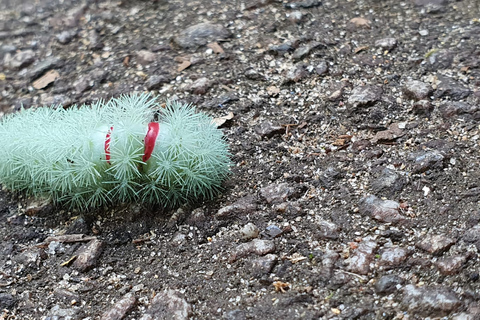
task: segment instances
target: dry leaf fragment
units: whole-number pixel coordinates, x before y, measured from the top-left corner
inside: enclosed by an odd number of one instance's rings
[[[185,60],[178,66],[177,71],[178,72],[180,72],[184,70],[190,66],[191,64],[191,62],[187,60]]]
[[[41,77],[35,81],[33,83],[33,87],[38,90],[46,87],[53,82],[59,77],[60,77],[59,73],[55,70],[50,70]]]
[[[307,259],[307,257],[302,256],[298,253],[293,253],[295,254],[291,254],[293,255],[286,258],[292,262],[292,264],[295,264],[299,262]]]
[[[269,86],[268,88],[267,86],[267,93],[271,96],[275,96],[279,94],[280,90],[278,87],[273,86]]]
[[[369,28],[371,27],[371,21],[367,19],[361,17],[357,17],[350,20],[350,23],[353,23],[356,27],[360,27]]]
[[[223,125],[226,121],[233,119],[234,115],[233,112],[229,112],[228,114],[222,117],[215,118],[211,121],[218,127],[219,127]]]
[[[362,51],[366,51],[369,47],[370,46],[362,46],[355,48],[354,53],[356,54]]]
[[[212,42],[212,43],[207,44],[207,48],[208,47],[212,49],[214,53],[219,54],[225,53],[224,52],[224,51],[222,47],[216,42]]]
[[[290,284],[285,282],[279,281],[275,281],[271,284],[274,286],[276,292],[280,292],[285,293],[286,291],[285,289],[289,287],[290,285]]]

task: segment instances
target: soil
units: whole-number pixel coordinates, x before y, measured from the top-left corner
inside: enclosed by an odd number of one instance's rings
[[[0,111],[4,114],[45,105],[75,105],[146,91],[163,100],[172,99],[195,104],[198,110],[218,118],[234,113],[222,126],[234,166],[222,192],[213,201],[186,204],[180,208],[146,208],[139,204],[125,204],[93,211],[71,210],[2,190],[0,201],[0,319],[431,319],[480,319],[479,251],[480,247],[480,145],[480,2],[476,0],[325,0],[282,1],[274,0],[233,1],[163,0],[126,1],[0,0]]]

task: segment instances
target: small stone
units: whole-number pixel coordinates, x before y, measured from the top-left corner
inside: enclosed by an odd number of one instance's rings
[[[293,194],[294,190],[286,183],[283,183],[279,184],[272,184],[266,187],[260,189],[260,193],[262,197],[266,199],[267,203],[272,204],[285,202],[289,196]]]
[[[314,50],[322,46],[323,46],[322,43],[314,41],[313,41],[296,49],[294,53],[292,54],[292,58],[298,60],[302,59],[309,54]]]
[[[367,29],[371,27],[371,21],[365,18],[361,17],[355,17],[349,21],[349,23],[357,28],[367,28]]]
[[[149,77],[145,84],[146,88],[149,90],[155,90],[160,89],[163,85],[164,84],[169,82],[170,80],[170,78],[164,75],[154,75],[150,77]]]
[[[453,275],[458,273],[463,267],[467,260],[468,256],[464,255],[455,255],[457,256],[448,257],[440,259],[435,263],[436,266],[442,275]]]
[[[33,63],[35,58],[35,54],[33,50],[26,50],[18,52],[12,56],[10,53],[7,53],[4,58],[4,63],[5,67],[6,67],[13,70],[17,70],[28,66]]]
[[[425,235],[421,241],[416,244],[417,247],[430,253],[434,255],[440,255],[445,252],[449,250],[451,246],[455,243],[455,240],[447,237],[443,235]]]
[[[228,320],[246,320],[245,310],[235,309],[224,314],[223,319]]]
[[[383,90],[381,87],[373,85],[368,85],[364,86],[359,86],[354,88],[351,93],[348,99],[349,104],[355,107],[364,107],[372,105],[380,99],[383,92]]]
[[[28,72],[27,77],[32,81],[36,79],[43,74],[48,70],[61,66],[64,63],[57,57],[49,57],[33,65],[32,69]]]
[[[282,234],[283,233],[281,229],[278,226],[274,225],[268,225],[262,233],[262,237],[268,239],[273,239]]]
[[[257,125],[256,125],[254,129],[256,133],[262,137],[265,137],[270,138],[277,134],[283,134],[285,131],[285,127],[277,125],[275,125],[270,122],[263,122]]]
[[[55,297],[69,301],[67,302],[76,301],[80,301],[80,297],[79,294],[63,288],[56,288],[53,293]]]
[[[449,77],[440,75],[436,78],[438,78],[438,82],[436,91],[435,96],[436,98],[445,97],[449,97],[453,100],[458,101],[467,98],[472,92],[471,90],[453,79]]]
[[[28,249],[24,251],[18,255],[14,257],[14,260],[28,268],[35,268],[40,266],[41,261],[47,258],[47,255],[43,249],[39,248],[31,248],[33,249]]]
[[[301,23],[303,18],[304,18],[304,14],[300,11],[292,11],[294,12],[287,13],[287,18],[292,22],[296,24],[300,24]]]
[[[394,38],[384,38],[375,41],[375,46],[386,50],[391,50],[397,46],[397,40]]]
[[[443,163],[445,158],[439,151],[435,150],[431,151],[423,151],[418,154],[414,155],[414,164],[412,172],[416,174],[427,172],[426,171],[438,168],[440,169],[444,167]]]
[[[198,95],[202,95],[206,93],[211,86],[212,88],[213,82],[211,81],[205,77],[198,79],[194,82],[188,87],[188,91]]]
[[[321,1],[317,0],[302,0],[304,1],[292,2],[291,2],[284,4],[284,7],[290,9],[309,8],[311,8],[316,7],[321,5]]]
[[[449,101],[439,106],[439,110],[442,116],[442,117],[447,119],[453,117],[451,116],[464,115],[471,115],[478,111],[479,108],[477,106],[468,104],[469,103],[454,101]]]
[[[229,259],[231,263],[252,253],[259,255],[264,255],[275,251],[275,245],[273,241],[267,240],[253,239],[252,241],[238,245]]]
[[[104,44],[100,41],[100,37],[99,33],[95,30],[91,29],[88,34],[89,48],[93,50],[101,50],[104,46]]]
[[[95,266],[102,252],[103,248],[103,242],[97,239],[89,241],[89,243],[79,249],[76,253],[77,257],[73,264],[73,267],[81,272],[87,271]]]
[[[399,246],[396,246],[388,248],[382,250],[380,255],[379,264],[385,266],[389,267],[393,267],[397,266],[406,261],[409,252],[406,248],[398,247]]]
[[[429,85],[423,82],[415,80],[410,80],[405,83],[404,89],[404,93],[406,97],[416,100],[421,100],[429,97],[433,91],[433,88]]]
[[[326,188],[332,188],[344,175],[341,171],[334,167],[329,166],[331,167],[327,167],[324,171],[319,174],[318,178],[321,186],[322,186]]]
[[[244,74],[246,77],[248,79],[256,81],[260,81],[265,80],[265,77],[261,74],[256,71],[257,70],[251,69],[247,69]]]
[[[402,305],[417,316],[430,317],[440,317],[448,315],[458,309],[462,304],[456,293],[444,287],[417,287],[413,285],[407,285],[404,289],[404,294],[402,302]]]
[[[273,45],[269,46],[269,51],[274,54],[283,54],[285,53],[294,51],[298,46],[299,42],[298,40],[289,40],[279,45]]]
[[[186,301],[178,291],[174,290],[168,289],[156,295],[153,299],[149,307],[145,313],[140,319],[141,320],[171,319],[174,320],[188,320],[192,315],[192,308],[190,304]]]
[[[287,72],[286,79],[287,82],[298,82],[304,78],[308,75],[308,73],[303,64],[298,64],[294,66]]]
[[[150,64],[156,60],[157,56],[156,54],[150,51],[146,50],[141,50],[137,53],[136,58],[137,56],[137,62],[142,65],[146,65]]]
[[[388,294],[392,293],[398,290],[398,286],[402,285],[405,281],[400,277],[396,275],[383,275],[375,284],[375,289],[377,293]]]
[[[190,27],[181,32],[178,36],[173,39],[176,44],[185,49],[192,48],[205,45],[211,42],[216,41],[224,40],[231,37],[232,35],[230,31],[219,24],[201,23]]]
[[[0,309],[14,309],[12,308],[16,305],[17,301],[13,295],[5,293],[0,293]]]
[[[320,219],[319,219],[315,221],[315,227],[314,225],[315,234],[318,238],[323,239],[328,239],[335,240],[339,238],[340,228],[339,226],[332,222],[326,220]]]
[[[130,310],[135,306],[136,300],[135,296],[131,295],[128,295],[123,298],[117,302],[108,310],[103,313],[100,319],[103,320],[118,320],[123,319]]]
[[[376,133],[374,137],[371,139],[372,143],[386,143],[391,142],[403,136],[405,133],[400,127],[400,123],[392,123],[388,128],[387,130],[383,130]]]
[[[469,243],[474,243],[477,248],[477,250],[480,250],[480,225],[476,225],[464,232],[462,239],[466,242]]]
[[[187,235],[183,233],[179,232],[176,232],[173,236],[170,242],[171,242],[173,246],[177,246],[178,247],[183,245],[187,243]]]
[[[261,275],[270,273],[277,262],[277,255],[273,254],[268,254],[266,255],[252,260],[252,273],[258,276]]]
[[[360,213],[371,216],[373,218],[382,222],[393,223],[400,223],[405,221],[406,219],[399,211],[400,206],[399,203],[391,200],[383,200],[376,197],[376,196],[371,195],[366,197],[365,197],[360,201],[359,208]]]
[[[76,315],[78,314],[78,309],[74,308],[61,308],[60,305],[54,305],[49,311],[47,315],[46,319],[77,319]]]
[[[88,90],[93,87],[93,83],[90,82],[87,78],[82,76],[76,82],[75,81],[73,85],[77,93],[82,93]]]
[[[434,106],[430,101],[426,100],[422,100],[415,102],[412,108],[413,113],[417,115],[429,117],[434,109]]]
[[[323,75],[327,73],[328,71],[328,65],[325,61],[321,61],[315,68],[316,73],[319,75]]]
[[[72,99],[65,95],[61,94],[57,95],[53,95],[53,96],[47,93],[45,93],[41,95],[40,100],[40,104],[43,105],[56,106],[61,105],[62,107],[66,107],[70,106],[73,102]]]
[[[259,230],[257,226],[256,225],[252,223],[249,223],[247,224],[241,228],[240,232],[240,236],[242,240],[250,240],[254,238],[257,238],[259,234]]]
[[[349,268],[352,272],[364,275],[368,274],[370,270],[370,264],[374,258],[374,252],[378,246],[376,242],[371,240],[366,240],[359,243],[358,247],[350,258],[349,264]]]
[[[238,216],[240,215],[244,216],[250,213],[254,213],[257,208],[256,198],[251,195],[241,198],[232,204],[224,207],[220,209],[215,216],[217,219],[222,219],[234,216]]]
[[[59,43],[63,44],[67,44],[71,42],[72,39],[76,36],[76,32],[72,30],[73,31],[69,31],[65,30],[56,36]]]
[[[394,170],[389,168],[384,168],[380,173],[377,178],[372,181],[371,186],[372,191],[377,194],[386,194],[390,196],[401,191],[403,187],[406,182],[404,178]]]
[[[439,51],[434,51],[428,54],[428,56],[426,59],[426,69],[429,71],[436,71],[450,68],[453,62],[454,57],[453,53],[447,50],[437,50]]]

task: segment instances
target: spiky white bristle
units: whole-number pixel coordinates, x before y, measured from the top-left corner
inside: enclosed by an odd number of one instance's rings
[[[219,190],[221,183],[229,172],[230,163],[228,149],[221,132],[207,115],[195,112],[194,107],[176,102],[167,102],[166,107],[160,110],[158,136],[154,142],[153,150],[148,160],[143,161],[148,123],[152,120],[157,102],[147,94],[126,96],[106,102],[99,102],[91,106],[72,107],[68,109],[58,108],[43,108],[24,110],[16,114],[4,116],[0,123],[0,183],[10,190],[23,191],[32,195],[50,196],[55,202],[66,202],[75,207],[83,208],[121,202],[141,202],[153,204],[173,205],[199,198],[210,198]]]

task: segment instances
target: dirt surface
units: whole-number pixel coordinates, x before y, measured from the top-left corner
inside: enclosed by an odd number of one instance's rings
[[[7,113],[42,105],[61,104],[65,107],[136,92],[149,91],[161,100],[175,99],[196,104],[199,110],[216,117],[234,114],[222,127],[231,150],[234,167],[223,192],[210,202],[190,204],[172,210],[143,208],[140,204],[126,204],[93,212],[71,211],[2,190],[0,199],[0,319],[435,319],[480,319],[479,251],[480,247],[480,160],[478,143],[480,136],[480,2],[476,0],[397,0],[210,1],[182,0],[126,1],[0,0],[0,112]]]

